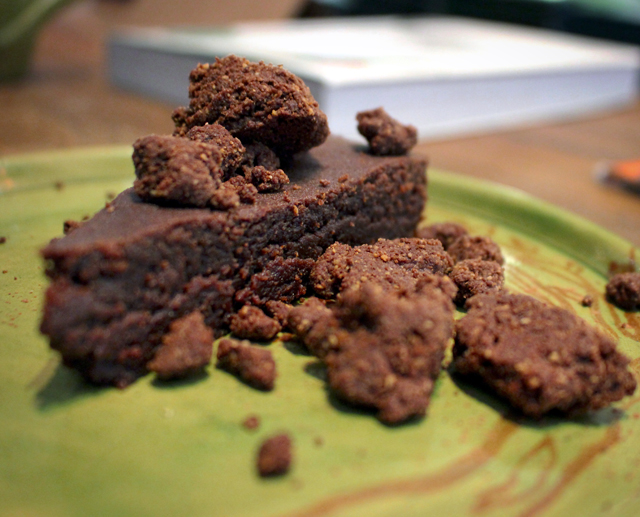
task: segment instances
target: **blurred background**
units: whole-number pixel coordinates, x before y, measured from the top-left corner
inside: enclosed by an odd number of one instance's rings
[[[63,0],[57,8],[53,0],[0,0],[0,53],[14,41],[18,28],[31,27],[31,37],[18,45],[31,55],[24,77],[0,83],[0,170],[2,156],[83,146],[130,145],[137,137],[152,133],[171,133],[173,126],[170,115],[174,105],[117,89],[107,80],[106,39],[115,29],[130,25],[143,26],[223,25],[241,21],[384,14],[451,14],[501,21],[640,45],[640,0],[209,0]],[[428,155],[431,166],[500,182],[521,189],[581,215],[640,245],[640,197],[629,192],[604,186],[593,179],[593,171],[603,163],[640,158],[640,105],[636,105],[583,119],[456,138],[422,140],[417,151]],[[0,65],[8,60],[0,55]]]

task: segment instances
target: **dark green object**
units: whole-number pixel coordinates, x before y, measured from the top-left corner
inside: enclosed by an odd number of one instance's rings
[[[13,81],[24,77],[28,71],[36,39],[40,29],[47,20],[62,7],[75,0],[0,0],[0,82]]]

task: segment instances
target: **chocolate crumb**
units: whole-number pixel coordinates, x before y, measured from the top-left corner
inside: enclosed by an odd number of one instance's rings
[[[270,350],[251,345],[249,341],[241,341],[230,338],[225,338],[219,341],[217,356],[217,367],[239,377],[252,387],[266,391],[273,390],[276,376],[276,365]]]
[[[174,321],[169,328],[169,332],[162,338],[162,344],[156,352],[154,357],[147,365],[148,369],[156,373],[159,379],[164,380],[183,378],[193,374],[201,372],[211,359],[212,353],[213,331],[205,324],[203,316],[198,310]]]
[[[0,244],[2,244],[6,243],[7,239],[5,236],[0,236]]]
[[[323,187],[326,187],[330,185],[330,181],[327,179],[320,179],[319,181],[319,185]]]
[[[257,465],[258,472],[261,477],[274,476],[282,475],[288,472],[290,468],[292,460],[292,444],[291,439],[288,434],[283,433],[272,437],[263,441],[258,452]]]
[[[626,272],[613,275],[606,286],[606,294],[607,300],[623,310],[632,311],[640,309],[640,272]]]
[[[282,326],[277,320],[266,315],[260,308],[250,305],[245,305],[235,314],[231,317],[230,326],[231,331],[239,338],[255,340],[262,340],[267,341],[273,339],[277,333],[281,330]]]
[[[403,125],[399,122],[388,115],[384,109],[381,107],[376,109],[357,113],[358,131],[367,139],[372,154],[381,156],[385,155],[392,156],[397,156],[406,154],[417,142],[417,131],[415,127],[410,125]]]
[[[250,415],[246,417],[242,423],[243,427],[249,430],[253,430],[257,429],[260,425],[260,418],[256,415]]]
[[[56,181],[54,184],[54,188],[59,191],[63,189],[65,185],[63,181]]]
[[[590,307],[593,305],[594,301],[593,296],[589,295],[585,295],[582,299],[581,301],[581,305],[585,307]]]
[[[436,239],[441,242],[445,250],[448,250],[449,248],[458,238],[468,234],[468,233],[465,227],[457,223],[451,222],[440,222],[416,229],[416,237],[426,239]]]

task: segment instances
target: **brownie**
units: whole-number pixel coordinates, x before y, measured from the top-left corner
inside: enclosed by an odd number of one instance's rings
[[[637,383],[627,367],[630,360],[616,350],[616,345],[612,340],[567,310],[547,305],[527,295],[502,293],[480,294],[467,302],[468,314],[457,322],[452,364],[457,373],[480,381],[524,414],[534,418],[539,418],[551,412],[572,415],[602,408],[634,392]]]
[[[221,59],[217,58],[215,63],[198,65],[190,74],[189,107],[174,110],[173,118],[176,125],[175,135],[183,136],[194,126],[202,126],[207,123],[217,123],[223,126],[243,143],[260,142],[272,150],[280,157],[289,157],[323,143],[329,134],[327,119],[303,81],[280,66],[252,62],[236,56],[228,56]]]
[[[340,243],[333,244],[318,260],[311,271],[311,283],[315,292],[321,297],[330,298],[339,292],[366,282],[377,282],[390,289],[401,291],[414,290],[416,282],[421,278],[434,274],[444,275],[449,273],[453,265],[451,258],[444,250],[441,243],[436,240],[426,240],[414,238],[400,238],[395,240],[380,239],[373,244],[366,244],[355,247]]]
[[[499,246],[489,237],[479,236],[462,235],[450,244],[447,250],[456,263],[468,259],[479,259],[489,261],[494,261],[501,265],[505,262]]]
[[[605,290],[607,299],[621,309],[628,311],[640,310],[640,272],[626,272],[613,275],[606,286]]]
[[[445,250],[448,250],[452,243],[460,237],[469,234],[465,227],[457,223],[451,222],[439,222],[427,226],[421,227],[416,230],[416,237],[424,239],[436,239],[441,242]]]
[[[259,449],[257,459],[257,466],[258,474],[262,477],[282,475],[288,472],[290,468],[292,460],[292,441],[288,434],[283,433],[271,437],[263,441]]]
[[[402,124],[387,114],[383,107],[357,113],[356,117],[358,124],[357,129],[367,140],[369,144],[370,152],[375,155],[401,155],[405,154],[417,144],[417,131],[414,126]]]
[[[306,293],[310,265],[335,241],[355,246],[381,237],[389,239],[414,233],[426,200],[425,161],[414,157],[375,157],[357,150],[351,143],[337,137],[289,161],[285,171],[292,181],[279,192],[259,195],[253,205],[241,204],[226,211],[165,206],[143,202],[131,188],[122,193],[105,209],[66,236],[53,240],[42,252],[51,282],[46,294],[41,329],[66,363],[94,382],[125,386],[148,371],[147,367],[171,322],[198,309],[217,337],[228,330],[229,316],[243,304],[262,305],[272,299],[290,303]],[[320,186],[319,179],[329,179],[330,186]]]
[[[424,415],[436,380],[440,372],[446,344],[452,335],[454,308],[450,296],[432,284],[425,284],[420,291],[400,293],[383,289],[380,284],[366,283],[343,291],[332,308],[325,307],[319,299],[292,309],[289,316],[290,326],[314,354],[323,360],[327,367],[328,382],[331,389],[338,397],[352,404],[373,408],[382,422],[396,425],[411,417]]]
[[[458,288],[455,300],[456,305],[464,306],[467,300],[476,295],[502,289],[504,282],[504,272],[502,267],[498,262],[479,259],[467,259],[459,262],[454,266],[449,276]]]
[[[238,312],[231,317],[230,326],[231,331],[239,338],[253,340],[271,340],[283,328],[277,320],[266,315],[260,308],[249,305],[244,305]]]
[[[201,371],[208,365],[212,357],[213,345],[213,332],[204,322],[204,318],[200,312],[196,311],[172,322],[167,333],[162,339],[162,344],[157,350],[153,358],[148,364],[148,368],[156,373],[157,377],[163,380],[182,378]]]
[[[241,341],[229,338],[222,338],[218,344],[217,357],[217,367],[235,375],[251,386],[262,390],[269,391],[273,389],[277,374],[275,362],[269,349],[253,346],[250,342],[245,340]]]

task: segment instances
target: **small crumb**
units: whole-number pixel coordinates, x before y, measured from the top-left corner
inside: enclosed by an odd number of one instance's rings
[[[301,186],[296,184],[291,187],[292,190],[300,190],[302,187]]]
[[[0,244],[2,244],[6,243],[7,239],[5,236],[0,236]]]
[[[320,186],[324,187],[328,187],[330,184],[330,180],[326,179],[322,178],[324,179],[320,179],[319,182]]]
[[[253,430],[257,429],[260,425],[260,418],[256,415],[248,415],[242,423],[243,427],[249,430]]]
[[[54,184],[54,188],[59,191],[63,189],[65,185],[64,186],[64,182],[60,181],[56,181]]]
[[[323,446],[324,445],[324,441],[322,437],[318,436],[314,439],[314,444],[319,447]]]
[[[8,272],[8,270],[4,270],[3,269],[2,274],[7,274]]]
[[[218,344],[217,359],[217,367],[235,375],[254,388],[266,391],[274,389],[275,380],[277,376],[276,365],[270,350],[251,345],[249,341],[241,341],[230,338],[222,338]]]
[[[105,195],[105,196],[108,201],[112,201],[116,197],[116,193],[112,191],[107,191]]]
[[[155,373],[160,380],[167,380],[184,378],[202,371],[210,361],[212,354],[213,331],[204,323],[204,318],[199,311],[194,311],[188,315],[181,317],[170,324],[169,331],[162,337],[162,344],[156,351],[153,359],[147,364],[147,368]]]
[[[292,459],[292,442],[288,435],[283,433],[272,437],[264,441],[261,445],[258,453],[257,464],[258,473],[262,477],[283,475],[289,471]]]
[[[348,174],[344,174],[338,178],[338,182],[340,183],[344,183],[344,182],[348,181],[349,177],[349,175]]]
[[[594,301],[593,297],[590,295],[586,295],[582,298],[581,303],[581,305],[585,307],[590,307],[593,305]]]

